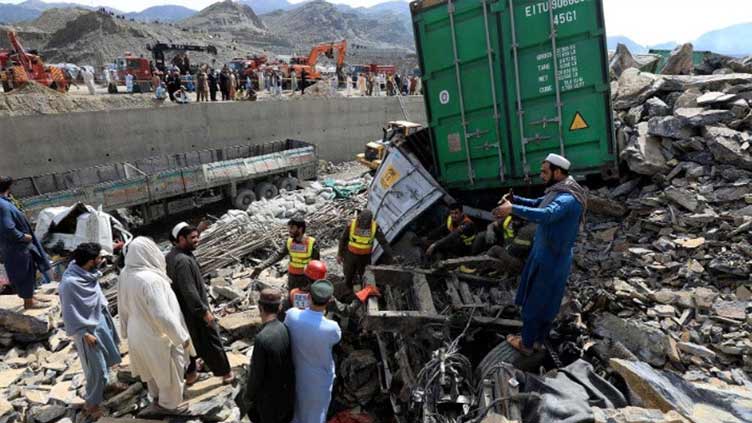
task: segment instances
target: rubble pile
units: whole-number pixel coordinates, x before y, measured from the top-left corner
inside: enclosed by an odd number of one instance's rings
[[[305,88],[304,96],[319,97],[342,97],[342,94],[339,93],[332,89],[331,83],[328,79],[323,79]]]
[[[50,89],[32,81],[19,88],[7,93],[0,93],[0,116],[18,116],[93,111],[164,107],[173,107],[175,104],[156,101],[151,94],[131,94],[91,96],[81,96],[69,95]]]
[[[703,380],[714,377],[733,385],[751,385],[745,372],[752,372],[752,301],[750,229],[752,225],[752,155],[749,150],[752,140],[752,74],[728,74],[705,76],[663,76],[644,73],[633,68],[625,70],[613,88],[613,100],[621,158],[630,171],[618,187],[590,192],[593,199],[590,220],[576,248],[575,265],[570,282],[572,300],[587,319],[592,338],[586,342],[590,352],[606,364],[610,358],[637,360],[683,373],[688,380]]]

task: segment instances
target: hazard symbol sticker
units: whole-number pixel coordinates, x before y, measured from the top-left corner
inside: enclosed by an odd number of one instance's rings
[[[589,125],[580,112],[577,112],[574,117],[569,129],[571,131],[576,131],[586,129],[590,128],[589,127]]]
[[[389,165],[385,170],[379,181],[381,186],[384,190],[388,190],[396,181],[400,179],[400,173],[393,165]]]

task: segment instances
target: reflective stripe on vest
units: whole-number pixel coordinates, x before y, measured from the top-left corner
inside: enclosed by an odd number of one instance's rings
[[[508,216],[504,221],[503,224],[504,236],[505,240],[509,240],[514,238],[515,234],[513,229],[511,226],[512,220],[512,216]]]
[[[350,252],[356,255],[366,255],[371,254],[375,238],[377,228],[377,224],[375,220],[372,220],[370,228],[367,229],[357,228],[357,219],[353,219],[350,225],[348,249]]]
[[[302,243],[297,243],[292,238],[288,238],[286,245],[290,258],[288,268],[288,273],[295,275],[303,275],[306,264],[311,260],[315,238],[308,236],[307,235]]]
[[[467,236],[461,233],[460,237],[463,243],[467,246],[472,246],[473,243],[477,235]],[[454,232],[459,229],[459,227],[455,228],[452,220],[450,215],[447,220],[447,228],[450,232]],[[469,217],[465,216],[462,224],[473,224],[473,221]]]

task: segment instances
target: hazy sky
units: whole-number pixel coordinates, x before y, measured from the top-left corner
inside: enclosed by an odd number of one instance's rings
[[[693,40],[705,32],[741,23],[752,23],[752,7],[749,0],[604,0],[606,12],[607,29],[610,35],[625,35],[642,44],[655,44],[668,41],[684,42]],[[177,4],[196,9],[200,9],[211,4],[216,0],[131,0],[127,2],[120,0],[60,0],[95,6],[99,5],[111,7],[126,11],[138,11],[151,6],[161,4]],[[369,6],[386,0],[332,0],[338,3],[344,3],[354,6]],[[0,3],[19,3],[24,0],[0,0]],[[303,0],[290,0],[295,3]]]

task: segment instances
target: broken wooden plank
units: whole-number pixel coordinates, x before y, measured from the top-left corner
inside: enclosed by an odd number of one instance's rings
[[[446,324],[450,322],[450,317],[441,315],[433,314],[417,311],[379,311],[373,314],[369,313],[363,320],[363,327],[367,330],[378,332],[401,332],[405,334],[421,329],[424,325],[433,323]],[[496,319],[489,317],[478,316],[473,318],[472,325],[486,326],[495,328],[504,331],[516,330],[522,328],[522,322],[517,320],[503,319]]]

